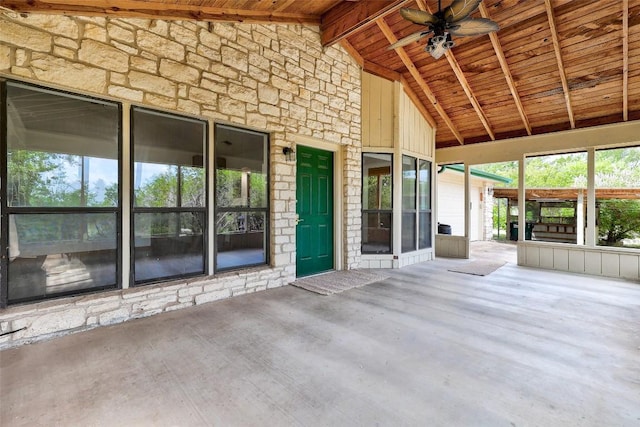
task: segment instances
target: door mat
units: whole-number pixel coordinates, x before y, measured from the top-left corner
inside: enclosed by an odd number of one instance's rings
[[[348,270],[346,271],[337,271],[298,279],[291,284],[297,287],[323,295],[331,295],[386,279],[390,276],[381,273],[369,270]]]
[[[473,275],[482,276],[488,275],[495,271],[507,263],[504,262],[472,261],[474,262],[467,263],[457,266],[458,267],[449,268],[448,271],[469,274]]]

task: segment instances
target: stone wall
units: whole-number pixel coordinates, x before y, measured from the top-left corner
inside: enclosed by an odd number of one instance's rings
[[[321,47],[318,27],[313,26],[240,24],[54,16],[33,14],[23,17],[7,11],[0,11],[0,76],[89,95],[186,114],[222,123],[228,123],[268,132],[271,137],[271,199],[270,250],[271,266],[227,275],[114,291],[0,309],[0,332],[21,331],[0,337],[0,348],[66,332],[85,329],[287,284],[295,279],[295,163],[285,161],[281,148],[296,144],[299,135],[335,144],[340,148],[344,162],[341,166],[343,188],[342,203],[343,268],[357,268],[360,259],[361,119],[361,74],[357,65],[341,47]]]

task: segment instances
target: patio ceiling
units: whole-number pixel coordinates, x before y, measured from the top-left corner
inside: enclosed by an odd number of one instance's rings
[[[488,17],[499,24],[500,30],[495,34],[454,39],[456,46],[437,61],[424,51],[425,39],[395,50],[388,50],[390,44],[422,28],[403,19],[397,10],[404,7],[436,12],[439,0],[363,0],[359,1],[321,0],[308,1],[290,0],[103,0],[88,2],[77,0],[4,0],[2,6],[21,12],[26,12],[217,21],[320,24],[323,45],[341,43],[366,71],[394,80],[401,81],[428,121],[437,128],[436,148],[483,142],[640,119],[640,0],[484,0],[472,17]],[[443,0],[443,8],[451,2]]]

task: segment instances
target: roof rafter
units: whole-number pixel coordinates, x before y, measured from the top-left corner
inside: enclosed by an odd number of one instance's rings
[[[514,79],[507,61],[500,41],[498,35],[494,32],[488,33],[498,60],[500,64],[508,86],[509,86],[510,91],[528,135],[532,135],[532,129],[527,114],[525,113],[522,101],[516,87]],[[488,11],[483,3],[480,3],[480,13],[483,18],[491,19]]]
[[[622,0],[623,16],[623,120],[627,122],[629,118],[628,111],[628,91],[629,69],[629,0]]]
[[[464,139],[450,118],[437,100],[433,92],[428,85],[417,69],[415,65],[402,46],[395,49],[405,66],[421,88],[433,106],[445,122],[460,144],[464,144]],[[396,43],[398,40],[393,32],[384,19],[378,19],[376,22],[378,26],[388,40],[390,44]]]
[[[573,130],[575,127],[575,119],[572,107],[570,91],[561,52],[555,20],[555,14],[550,0],[545,0],[545,5],[550,28],[559,72],[563,89],[567,110],[571,127]]]
[[[451,67],[468,99],[478,116],[491,140],[495,140],[495,136],[488,119],[478,100],[472,90],[460,66],[451,50],[445,51],[445,55]],[[423,0],[417,0],[416,3],[421,10],[433,13]]]

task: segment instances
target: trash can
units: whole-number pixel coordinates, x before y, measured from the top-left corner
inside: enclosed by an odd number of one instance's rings
[[[518,222],[514,221],[510,222],[510,232],[509,236],[510,240],[515,241],[519,240],[518,239]],[[535,225],[534,223],[526,223],[525,232],[525,240],[532,240],[532,235],[533,229]]]
[[[452,234],[451,227],[451,226],[446,224],[442,224],[438,223],[438,234],[445,234],[450,235]]]
[[[517,241],[518,239],[518,222],[514,221],[512,221],[511,223],[510,221],[509,235],[509,239],[512,241]]]
[[[526,223],[525,234],[525,240],[532,240],[532,234],[535,223]]]

